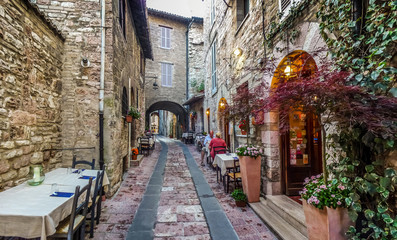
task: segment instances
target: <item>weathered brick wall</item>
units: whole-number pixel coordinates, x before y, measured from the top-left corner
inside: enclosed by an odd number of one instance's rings
[[[26,0],[1,0],[0,5],[0,131],[0,191],[25,181],[31,164],[42,164],[47,171],[61,164],[61,152],[43,150],[60,147],[61,135],[61,96],[62,86],[61,75],[63,44],[63,39],[40,15]]]
[[[236,1],[228,1],[232,8],[228,8],[223,0],[215,0],[215,21],[212,25],[210,19],[211,1],[206,1],[206,10],[207,14],[204,19],[204,34],[205,68],[207,69],[205,79],[205,90],[204,111],[209,107],[211,111],[210,120],[210,127],[205,120],[205,130],[211,129],[215,131],[222,131],[223,127],[218,117],[218,107],[219,101],[223,96],[230,104],[231,96],[241,84],[248,81],[249,87],[254,87],[260,82],[265,82],[270,85],[272,80],[273,72],[282,59],[294,50],[304,50],[310,53],[325,46],[319,32],[318,24],[315,16],[316,6],[312,5],[305,10],[302,16],[294,21],[295,27],[299,34],[295,40],[287,44],[284,35],[286,31],[281,31],[268,41],[272,42],[273,47],[268,48],[262,32],[269,33],[272,24],[279,24],[278,9],[279,1],[273,0],[269,1],[255,0],[250,0],[250,11],[241,24],[237,23]],[[251,127],[250,141],[262,145],[265,149],[265,157],[262,162],[262,192],[268,194],[281,194],[281,165],[278,126],[278,113],[270,113],[265,115],[265,124],[257,127]],[[217,91],[211,91],[211,45],[216,42]],[[232,148],[246,142],[246,137],[233,134],[231,138]],[[266,58],[272,58],[273,62],[265,62],[267,71],[263,72],[261,63]],[[241,56],[236,57],[232,55],[235,48],[240,48],[243,52]],[[264,13],[264,22],[261,21]]]
[[[184,23],[152,15],[149,12],[150,37],[152,42],[154,61],[148,60],[146,68],[146,82],[148,87],[146,93],[146,108],[149,108],[153,103],[161,101],[169,101],[181,104],[186,100],[186,34],[187,25]],[[161,62],[173,64],[172,80],[172,87],[163,87],[161,84]],[[171,27],[171,49],[165,49],[161,48],[161,29],[159,25],[164,26]],[[152,87],[155,80],[152,76],[157,76],[156,80],[159,87],[157,90],[153,90]]]

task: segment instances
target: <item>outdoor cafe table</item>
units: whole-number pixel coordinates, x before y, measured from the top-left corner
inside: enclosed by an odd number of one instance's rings
[[[213,164],[215,164],[219,167],[221,172],[221,176],[225,175],[228,168],[233,168],[234,166],[234,158],[238,158],[239,157],[235,154],[237,153],[227,153],[225,154],[217,154],[214,159]]]
[[[26,182],[0,193],[0,236],[11,236],[27,238],[34,238],[39,237],[43,240],[48,236],[54,234],[59,223],[71,213],[72,207],[73,197],[50,197],[51,187],[53,183],[57,183],[60,192],[67,192],[74,193],[76,185],[83,187],[88,184],[88,180],[80,179],[78,174],[67,174],[66,168],[59,168],[46,174],[46,178],[42,184],[38,186],[30,186]],[[96,176],[97,170],[84,170],[82,176]],[[103,185],[109,184],[109,181],[105,173]],[[94,184],[96,179],[94,179],[92,184]]]

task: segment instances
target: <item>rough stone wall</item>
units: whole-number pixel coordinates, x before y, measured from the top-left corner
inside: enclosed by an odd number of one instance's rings
[[[188,69],[189,87],[189,94],[188,98],[189,98],[198,93],[199,93],[198,88],[201,83],[204,83],[205,68],[204,67],[204,46],[203,31],[203,27],[202,23],[197,22],[193,22],[189,30],[189,34],[188,49],[189,49],[188,56],[189,65]]]
[[[282,59],[294,50],[306,50],[309,54],[325,45],[319,33],[319,28],[315,18],[316,6],[312,5],[305,10],[300,18],[294,21],[298,36],[292,43],[286,43],[283,30],[267,41],[272,41],[273,47],[268,48],[263,35],[263,29],[267,34],[270,30],[272,23],[278,24],[280,20],[277,15],[279,1],[266,1],[263,8],[261,0],[250,0],[250,9],[248,14],[239,26],[237,22],[236,1],[229,1],[231,8],[227,7],[223,0],[215,0],[215,23],[210,22],[211,1],[206,1],[207,14],[204,19],[204,34],[205,68],[207,69],[205,79],[205,92],[204,109],[210,108],[210,127],[205,120],[205,130],[223,131],[222,124],[218,115],[218,103],[223,96],[229,104],[231,100],[231,94],[235,93],[237,87],[247,81],[250,89],[260,82],[265,82],[270,86],[274,71]],[[262,161],[262,193],[269,194],[282,194],[281,177],[281,164],[277,113],[270,113],[265,115],[265,124],[257,127],[251,126],[250,141],[262,145],[265,149],[265,157]],[[211,81],[211,45],[216,42],[217,89],[213,91]],[[240,143],[246,143],[246,137],[232,134],[231,139],[232,150],[236,148]],[[242,51],[242,55],[238,57],[233,56],[233,50],[239,47]],[[266,64],[267,72],[262,71],[263,64]],[[273,62],[263,61],[272,58]],[[236,133],[238,129],[236,124],[237,129],[230,131]],[[264,13],[264,22],[261,21]]]
[[[162,101],[169,101],[177,103],[181,105],[186,99],[186,36],[187,24],[173,20],[152,15],[149,13],[150,36],[152,43],[154,61],[148,60],[146,67],[146,83],[147,87],[146,96],[146,110],[154,103]],[[161,62],[165,63],[169,63],[173,64],[172,79],[172,87],[166,87],[161,85]],[[161,48],[161,30],[160,25],[172,28],[171,33],[171,49],[167,49]],[[155,80],[160,88],[154,91],[152,87]]]
[[[61,94],[62,86],[61,76],[63,45],[63,38],[51,29],[46,21],[42,19],[30,4],[22,0],[1,0],[0,5],[0,143],[0,191],[25,181],[31,164],[42,164],[46,172],[60,165],[62,153],[54,151],[45,151],[46,149],[59,148],[61,139]]]
[[[113,81],[109,92],[105,98],[105,153],[104,157],[112,187],[110,194],[112,195],[118,188],[122,180],[123,171],[128,170],[123,168],[123,157],[129,157],[129,149],[128,142],[129,132],[128,125],[124,120],[122,110],[122,100],[123,88],[125,87],[129,96],[134,92],[134,98],[130,98],[130,106],[138,107],[142,115],[143,120],[145,110],[143,89],[143,81],[144,65],[142,71],[140,67],[143,56],[139,42],[138,37],[135,32],[131,12],[127,11],[126,16],[126,33],[124,37],[119,22],[118,14],[113,14],[113,41],[109,46],[113,51],[113,59],[112,63]],[[132,131],[135,138],[142,135],[144,131],[144,125],[140,120],[135,120],[131,125]],[[118,1],[114,0],[113,5],[116,13],[118,13]],[[129,9],[127,2],[126,9]]]
[[[99,94],[100,81],[101,11],[100,1],[68,0],[64,1],[52,0],[37,0],[38,5],[58,27],[66,37],[64,61],[64,66],[62,74],[63,81],[62,102],[62,147],[67,148],[96,147],[92,150],[86,150],[64,151],[63,165],[67,166],[71,164],[73,153],[79,157],[89,159],[95,158],[99,164]],[[104,110],[104,159],[108,176],[110,181],[109,195],[113,195],[120,185],[123,171],[123,158],[128,154],[128,126],[124,121],[121,111],[121,102],[123,87],[127,88],[129,99],[133,87],[134,97],[129,104],[139,104],[139,109],[144,113],[144,95],[141,74],[140,65],[141,52],[127,3],[126,6],[126,38],[122,36],[118,13],[118,0],[106,0],[105,9],[106,22],[105,27],[106,34],[105,61],[105,87]],[[132,128],[136,138],[138,132],[143,133],[144,125],[136,121]],[[81,61],[84,56],[90,61],[90,67],[82,67]]]

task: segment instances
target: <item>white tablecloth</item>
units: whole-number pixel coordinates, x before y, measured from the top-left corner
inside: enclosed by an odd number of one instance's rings
[[[46,178],[42,184],[38,186],[30,186],[25,182],[17,186],[0,193],[0,236],[16,236],[26,238],[33,238],[40,237],[45,240],[47,236],[54,234],[60,221],[70,215],[72,208],[73,197],[66,198],[64,197],[50,197],[51,185],[57,182],[60,192],[69,192],[74,193],[76,185],[83,187],[88,184],[88,180],[78,179],[78,174],[67,174],[66,168],[59,168],[46,174]],[[98,170],[84,170],[82,176],[96,176]],[[110,184],[105,172],[104,185]]]
[[[233,168],[234,166],[234,158],[237,157],[236,153],[227,153],[225,154],[217,154],[214,159],[213,164],[216,164],[221,170],[221,175],[225,175],[227,170],[227,168]]]

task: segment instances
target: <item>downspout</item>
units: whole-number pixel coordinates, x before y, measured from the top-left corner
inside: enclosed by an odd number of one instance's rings
[[[190,99],[189,98],[189,30],[194,21],[194,20],[193,16],[187,27],[186,34],[185,33],[186,37],[186,100]],[[185,116],[185,122],[187,125],[185,131],[188,131],[189,129],[189,124],[190,124],[188,116]],[[190,106],[189,105],[187,110],[188,110]]]
[[[104,94],[105,62],[105,7],[105,0],[101,0],[101,60],[100,79],[99,102],[99,138],[100,136],[99,143],[99,161],[100,169],[103,170],[104,166]]]

